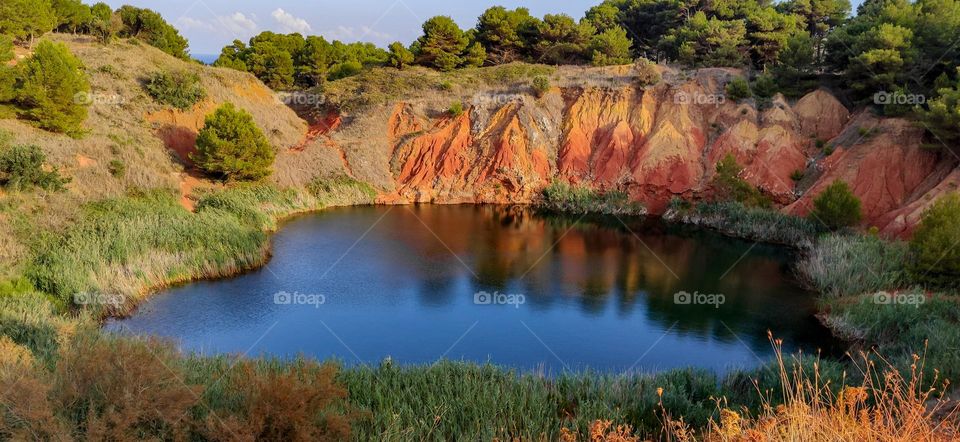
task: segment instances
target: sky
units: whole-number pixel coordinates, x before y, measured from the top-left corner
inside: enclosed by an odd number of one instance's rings
[[[384,47],[395,40],[408,45],[420,35],[422,22],[435,15],[449,15],[464,29],[474,26],[479,15],[490,6],[498,5],[510,8],[521,6],[526,7],[537,17],[550,13],[566,13],[579,20],[587,9],[602,2],[599,0],[328,0],[106,0],[114,8],[127,4],[153,9],[161,14],[190,41],[190,52],[195,55],[218,54],[222,47],[236,39],[246,42],[250,37],[266,30],[282,33],[300,32],[305,35],[321,35],[330,40],[340,40],[345,42],[368,41]],[[862,0],[853,0],[854,7]]]

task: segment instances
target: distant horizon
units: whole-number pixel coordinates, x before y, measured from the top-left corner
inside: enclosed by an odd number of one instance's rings
[[[569,0],[562,3],[554,3],[548,0],[484,0],[467,4],[458,4],[433,0],[357,0],[347,3],[323,0],[314,5],[303,2],[280,0],[264,3],[247,0],[170,0],[161,3],[156,0],[105,0],[110,6],[116,8],[126,4],[153,9],[161,14],[189,40],[191,55],[196,58],[219,55],[222,48],[235,40],[247,41],[253,36],[265,31],[322,36],[328,40],[339,40],[347,43],[359,41],[372,43],[384,48],[396,40],[408,45],[420,36],[422,23],[428,18],[439,15],[449,15],[464,29],[475,27],[477,18],[487,8],[500,5],[508,8],[527,7],[534,16],[541,17],[545,14],[565,13],[579,20],[590,7],[600,4],[603,0]],[[863,0],[851,0],[853,13]]]

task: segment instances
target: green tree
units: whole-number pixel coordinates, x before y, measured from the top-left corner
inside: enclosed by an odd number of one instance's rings
[[[935,145],[945,144],[950,148],[960,151],[960,83],[953,87],[939,89],[939,95],[928,103],[928,109],[921,112],[921,120],[938,141]]]
[[[198,134],[196,142],[196,152],[190,156],[197,166],[207,173],[227,181],[242,180],[258,180],[270,175],[275,156],[274,150],[250,114],[230,103],[225,103],[212,114],[206,117],[205,124]]]
[[[799,16],[806,31],[804,35],[810,38],[812,52],[810,56],[817,65],[822,63],[826,48],[825,41],[830,32],[844,23],[851,10],[850,0],[788,0],[781,3],[776,7],[781,11]]]
[[[759,189],[740,177],[743,168],[738,164],[734,156],[728,153],[716,164],[716,173],[712,181],[713,188],[718,198],[722,200],[731,200],[736,201],[748,206],[757,207],[769,207],[771,204],[771,200],[762,194]]]
[[[186,60],[190,58],[187,52],[188,43],[173,26],[166,22],[161,15],[152,10],[125,5],[118,9],[118,13],[123,26],[121,34],[128,37],[135,37],[171,55]]]
[[[482,66],[487,58],[487,54],[485,48],[479,42],[471,43],[463,55],[463,67],[478,67]]]
[[[597,30],[586,20],[579,24],[566,14],[548,15],[544,17],[543,21],[538,24],[536,34],[536,42],[533,47],[534,54],[538,62],[550,64],[579,64],[589,59],[590,51],[588,51],[591,40]]]
[[[585,19],[600,33],[620,26],[620,9],[609,1],[607,1],[599,5],[591,7],[585,14]]]
[[[40,127],[48,130],[75,135],[80,134],[82,122],[87,118],[87,110],[81,97],[90,91],[88,80],[81,63],[64,44],[47,41],[41,41],[37,46],[32,56],[18,65],[18,74],[17,101],[24,108],[23,116],[36,121]]]
[[[272,42],[265,41],[252,44],[246,61],[246,68],[268,86],[275,89],[286,89],[293,85],[295,71],[292,57],[290,53],[278,47]]]
[[[205,97],[206,93],[197,74],[191,72],[179,71],[171,72],[161,71],[153,74],[149,77],[145,85],[145,89],[149,95],[159,102],[183,110],[188,109]]]
[[[423,25],[423,35],[417,40],[416,47],[417,64],[433,67],[442,71],[450,71],[460,66],[463,62],[462,56],[469,42],[468,38],[452,18],[445,16],[436,16],[426,21]]]
[[[110,6],[104,3],[97,3],[91,7],[91,18],[88,31],[98,39],[101,43],[106,43],[113,39],[123,28],[123,24],[119,14],[115,14],[110,7]]]
[[[406,66],[413,63],[414,59],[414,54],[410,51],[400,42],[395,42],[389,45],[390,59],[390,64],[398,69],[402,69]]]
[[[2,0],[0,4],[0,34],[5,34],[20,42],[28,42],[32,44],[34,38],[52,30],[58,25],[50,0]]]
[[[813,220],[823,223],[830,229],[835,230],[846,227],[851,227],[859,223],[862,217],[860,201],[852,192],[845,181],[835,181],[816,197],[813,202],[814,206],[809,216]]]
[[[510,10],[500,6],[488,8],[478,19],[476,40],[485,47],[489,61],[494,64],[503,64],[523,59],[529,52],[529,34],[535,30],[538,20],[530,15],[529,10],[525,8],[518,8]]]
[[[52,0],[52,6],[54,13],[57,18],[57,28],[64,31],[69,31],[75,33],[82,29],[88,29],[92,21],[93,17],[90,7],[84,4],[79,0]]]
[[[661,81],[661,75],[655,63],[645,58],[641,57],[636,60],[634,64],[634,68],[636,75],[636,83],[641,87],[649,87]]]
[[[682,62],[691,66],[729,66],[736,67],[744,65],[746,61],[746,55],[749,51],[746,26],[744,20],[726,20],[715,17],[708,17],[704,11],[698,11],[687,21],[664,38],[661,44],[669,53],[674,54]]]
[[[627,36],[626,30],[618,26],[603,31],[593,37],[590,46],[592,53],[592,64],[596,66],[619,65],[631,63],[631,48],[632,42]]]
[[[923,213],[921,221],[910,242],[911,260],[909,265],[910,273],[919,281],[936,286],[944,286],[954,288],[960,286],[960,250],[957,246],[960,241],[960,196],[955,192],[942,197]]]
[[[316,36],[308,36],[300,53],[295,57],[294,61],[297,78],[299,84],[309,87],[320,84],[327,79],[330,69],[331,61],[333,54],[333,47],[327,40],[322,37]]]
[[[816,86],[817,82],[814,77],[814,50],[812,37],[805,33],[798,33],[789,39],[784,49],[780,52],[777,62],[771,71],[779,89],[786,95],[793,97],[798,97]]]

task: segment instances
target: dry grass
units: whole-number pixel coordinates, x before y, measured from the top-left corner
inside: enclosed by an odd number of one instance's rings
[[[762,411],[754,416],[745,411],[727,408],[725,401],[718,400],[719,419],[712,419],[707,430],[700,436],[680,419],[665,416],[667,439],[683,442],[700,440],[714,442],[755,441],[882,441],[886,442],[951,441],[960,437],[957,405],[945,397],[950,382],[938,378],[924,379],[923,358],[915,356],[909,372],[904,374],[876,354],[863,354],[854,365],[864,380],[858,385],[833,385],[821,378],[816,364],[812,372],[807,372],[795,364],[792,369],[784,359],[780,341],[774,341],[782,391],[776,394],[758,392],[763,398]]]

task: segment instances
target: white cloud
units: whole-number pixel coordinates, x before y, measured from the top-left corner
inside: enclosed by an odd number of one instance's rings
[[[280,8],[278,8],[271,13],[272,17],[284,28],[285,32],[298,32],[305,35],[313,30],[307,21],[301,18],[296,17]]]
[[[256,30],[258,26],[252,17],[248,17],[244,14],[240,12],[236,12],[231,15],[218,17],[218,21],[231,32],[238,34],[245,34]]]
[[[197,30],[212,31],[215,29],[208,22],[190,17],[185,16],[180,18],[176,21],[179,27],[185,30]]]

